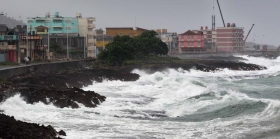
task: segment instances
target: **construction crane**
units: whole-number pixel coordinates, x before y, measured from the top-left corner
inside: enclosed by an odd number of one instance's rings
[[[245,43],[251,31],[254,26],[254,23],[246,36],[246,38],[245,38],[243,46],[245,46]]]
[[[217,2],[221,16],[223,23],[224,27],[226,27],[225,24],[222,13],[219,3],[219,1],[217,0]]]

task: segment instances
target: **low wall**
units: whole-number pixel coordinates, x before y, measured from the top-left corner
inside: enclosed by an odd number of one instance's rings
[[[261,52],[239,52],[229,53],[223,52],[225,53],[220,52],[214,53],[192,53],[176,54],[172,54],[169,56],[176,57],[177,57],[181,59],[191,59],[196,58],[201,59],[209,57],[227,57],[237,55],[242,55],[257,56],[261,56],[266,55],[268,52],[264,52],[266,53],[259,51]],[[271,52],[269,53],[277,54],[275,55],[279,55],[279,53],[277,53],[274,51],[275,52]]]
[[[0,69],[0,78],[4,79],[5,80],[15,76],[22,75],[26,74],[30,72],[41,73],[46,72],[44,73],[52,72],[56,72],[62,70],[64,70],[70,68],[85,68],[88,66],[90,66],[90,62],[94,60],[80,60],[78,61],[74,61],[60,62],[48,63],[44,63],[28,65],[18,66],[6,68]]]

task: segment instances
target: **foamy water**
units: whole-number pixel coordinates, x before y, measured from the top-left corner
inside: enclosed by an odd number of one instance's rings
[[[279,87],[277,82],[280,82],[280,58],[273,60],[243,56],[240,56],[248,60],[244,62],[266,66],[267,69],[259,71],[234,71],[227,69],[223,69],[213,72],[206,72],[194,70],[186,71],[182,69],[169,69],[165,71],[148,74],[145,71],[136,69],[132,72],[140,75],[139,80],[133,82],[113,81],[104,80],[101,84],[94,81],[92,85],[82,88],[85,90],[93,90],[98,93],[107,97],[106,101],[96,108],[87,108],[80,104],[81,108],[77,109],[66,108],[62,109],[49,105],[38,103],[33,105],[27,104],[17,95],[0,104],[0,109],[4,110],[7,115],[12,115],[19,120],[53,126],[58,130],[63,129],[67,134],[66,138],[73,139],[82,138],[86,139],[95,138],[165,138],[169,139],[194,138],[250,138],[265,137],[270,138],[277,137],[277,133],[280,129],[279,123],[280,95]]]

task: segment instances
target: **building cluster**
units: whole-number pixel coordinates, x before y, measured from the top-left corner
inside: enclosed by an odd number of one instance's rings
[[[106,44],[110,43],[116,35],[128,35],[132,37],[135,37],[146,31],[150,31],[152,29],[146,29],[138,27],[108,27],[104,29],[95,29],[95,17],[82,17],[82,13],[76,13],[76,16],[72,17],[63,17],[56,11],[52,16],[48,11],[44,17],[31,17],[27,18],[27,24],[25,25],[19,23],[19,21],[9,18],[9,22],[6,24],[0,21],[0,48],[0,62],[6,61],[19,62],[25,57],[29,57],[31,61],[36,60],[43,60],[59,58],[87,58],[85,57],[95,58],[99,52],[105,49]],[[208,27],[202,27],[197,30],[188,30],[180,34],[173,32],[168,32],[167,29],[154,29],[157,33],[157,37],[167,44],[169,50],[169,54],[197,53],[202,52],[208,53],[215,52],[235,52],[244,51],[244,32],[242,27],[237,27],[234,22],[233,24],[228,23],[226,27],[221,27],[208,29]],[[67,53],[59,54],[50,51],[50,46],[54,43],[58,44],[63,50],[67,50]],[[74,51],[84,52],[78,55],[73,54]],[[10,26],[14,26],[14,24],[19,24],[14,27],[8,27]]]
[[[49,12],[43,17],[31,17],[27,18],[27,25],[17,25],[14,27],[8,27],[11,26],[9,23],[13,24],[19,21],[9,18],[9,22],[8,24],[4,24],[0,20],[0,62],[10,61],[11,62],[21,62],[27,56],[31,61],[38,60],[48,60],[58,58],[87,58],[85,57],[95,58],[96,56],[95,35],[94,31],[95,27],[95,17],[88,17],[84,18],[81,13],[76,13],[76,17],[65,17],[60,15],[56,11],[52,16]],[[62,49],[67,51],[66,53],[58,54],[52,51],[49,51],[52,43],[58,44]],[[70,52],[84,52],[79,55],[75,55]]]
[[[244,51],[244,42],[243,40],[244,36],[244,32],[242,27],[236,27],[235,23],[230,24],[229,22],[226,27],[219,27],[216,29],[213,28],[209,30],[207,26],[205,28],[201,27],[200,30],[189,30],[184,33],[180,34],[179,35],[178,39],[179,43],[178,47],[179,49],[179,53],[183,53],[204,52],[237,52]]]

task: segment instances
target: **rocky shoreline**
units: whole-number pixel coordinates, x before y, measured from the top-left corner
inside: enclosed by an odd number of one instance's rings
[[[106,96],[103,96],[93,91],[85,91],[81,89],[84,86],[90,85],[94,82],[101,82],[105,79],[110,80],[135,81],[139,78],[139,75],[130,72],[134,69],[143,69],[150,73],[164,70],[168,68],[176,69],[181,68],[185,70],[195,69],[207,72],[217,70],[223,68],[227,68],[233,70],[258,70],[265,69],[266,67],[235,61],[219,60],[196,60],[186,61],[179,63],[150,63],[146,64],[130,65],[115,67],[105,66],[99,63],[95,65],[90,69],[69,69],[53,73],[39,73],[30,72],[29,74],[22,76],[17,76],[9,79],[0,85],[0,103],[4,101],[8,98],[20,92],[20,96],[29,104],[33,104],[38,102],[42,102],[46,104],[52,104],[60,108],[68,107],[75,108],[79,108],[78,102],[86,107],[91,107],[93,108],[99,105],[106,100]],[[0,120],[9,122],[1,122],[0,131],[0,138],[4,139],[9,138],[21,138],[26,136],[26,138],[40,138],[44,135],[49,138],[58,138],[58,132],[54,130],[52,126],[40,126],[37,124],[31,124],[15,120],[15,118],[4,115],[5,112],[0,110]],[[35,130],[33,131],[20,129],[23,128],[30,128]],[[30,132],[33,134],[27,136]]]

